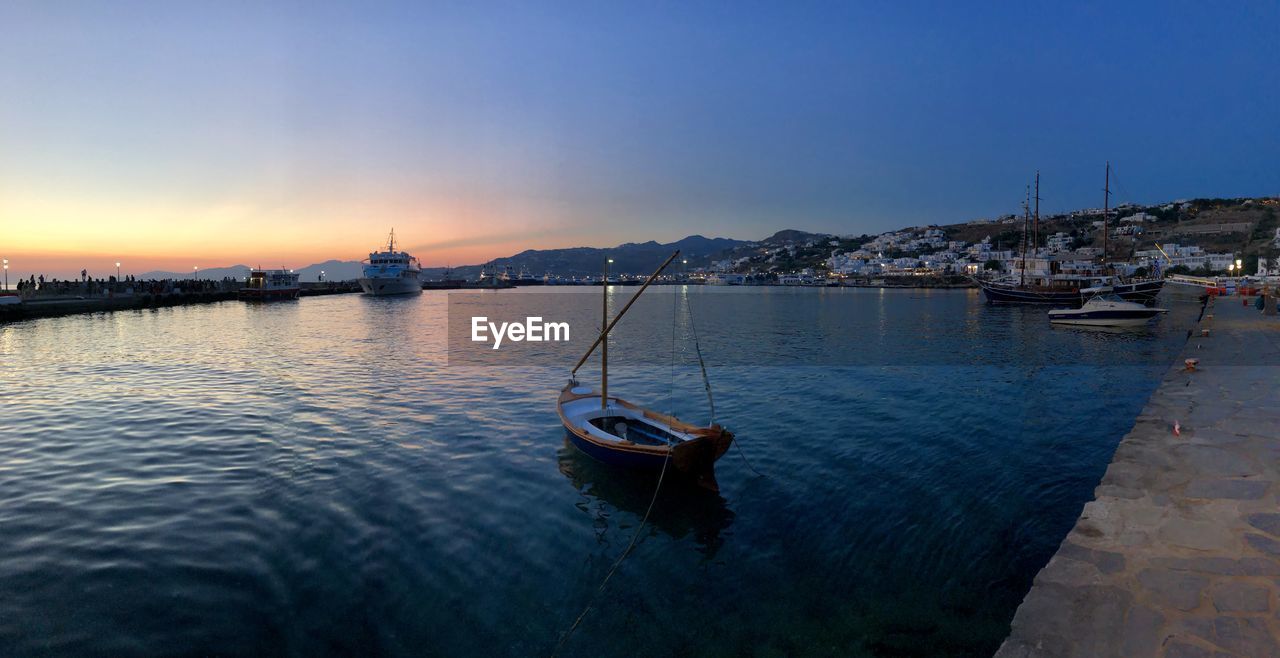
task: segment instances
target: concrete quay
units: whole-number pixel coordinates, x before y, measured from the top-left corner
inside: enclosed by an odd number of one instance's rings
[[[1173,658],[1280,657],[1280,318],[1243,307],[1237,297],[1211,301],[1177,363],[1168,371],[1127,436],[1123,438],[1095,494],[1018,609],[1009,636],[996,654],[997,658],[1046,657],[1150,657]],[[1184,358],[1200,358],[1197,371],[1185,371]]]
[[[28,299],[21,303],[0,305],[0,322],[12,321],[77,314],[117,311],[212,303],[238,299],[237,289],[182,293],[156,293],[124,294],[117,296],[94,295],[90,296],[53,296]],[[357,293],[361,291],[358,285],[344,284],[302,284],[301,297]]]

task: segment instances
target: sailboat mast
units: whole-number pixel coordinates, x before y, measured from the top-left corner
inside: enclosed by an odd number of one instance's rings
[[[1026,197],[1023,204],[1024,210],[1024,220],[1021,251],[1021,266],[1020,285],[1025,285],[1025,277],[1027,253],[1029,213],[1029,204],[1030,186],[1027,186]]]
[[[1107,161],[1106,168],[1104,194],[1103,236],[1102,262],[1104,266],[1107,264],[1108,256],[1108,230],[1109,198],[1110,194],[1109,187],[1109,161]]]
[[[602,312],[601,373],[601,404],[602,410],[607,408],[608,390],[607,361],[608,332],[609,328],[608,317],[608,286],[609,264],[613,259],[606,259],[603,270],[602,287]]]
[[[607,335],[626,313],[639,297],[657,278],[666,267],[681,252],[677,250],[658,267],[632,296],[615,317],[612,321],[608,322],[604,329],[571,370],[571,374],[575,374],[597,347],[601,345]]]
[[[1038,248],[1039,242],[1039,221],[1040,217],[1039,208],[1039,203],[1040,199],[1039,192],[1040,173],[1037,169],[1035,183],[1035,199],[1034,224],[1032,248],[1033,255]]]

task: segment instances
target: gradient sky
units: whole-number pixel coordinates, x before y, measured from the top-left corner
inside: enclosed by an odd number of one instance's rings
[[[1100,205],[1104,161],[1117,167],[1117,201],[1280,194],[1280,2],[1019,2],[997,8],[965,3],[501,3],[5,2],[0,5],[0,250],[19,273],[97,271],[122,258],[126,272],[263,262],[299,266],[329,258],[362,259],[391,226],[426,265],[473,263],[531,248],[674,239],[693,233],[756,240],[784,227],[859,234],[931,222],[946,223],[1017,211],[1027,181],[1041,169],[1045,210]]]

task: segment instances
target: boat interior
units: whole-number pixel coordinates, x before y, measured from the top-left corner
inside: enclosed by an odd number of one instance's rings
[[[696,438],[647,417],[640,411],[624,406],[611,403],[607,409],[601,409],[599,396],[592,396],[566,402],[563,406],[566,419],[597,439],[619,442],[625,441],[640,445],[663,446],[678,444]]]
[[[602,416],[588,421],[591,425],[623,440],[630,441],[634,443],[657,446],[671,445],[682,441],[678,437],[654,425],[631,418],[620,416]]]

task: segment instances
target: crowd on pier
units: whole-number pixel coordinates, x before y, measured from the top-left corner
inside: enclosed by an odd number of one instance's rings
[[[140,280],[130,274],[122,277],[93,278],[82,272],[81,278],[68,280],[47,278],[43,275],[32,275],[25,279],[19,279],[14,289],[24,298],[74,296],[86,297],[137,294],[164,295],[232,291],[238,289],[243,283],[229,277],[218,279],[150,279]]]

